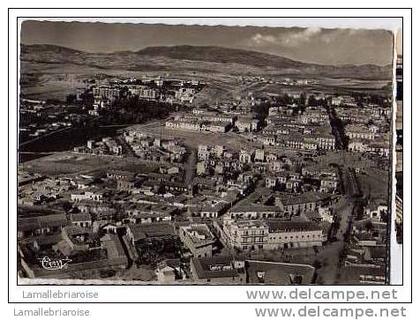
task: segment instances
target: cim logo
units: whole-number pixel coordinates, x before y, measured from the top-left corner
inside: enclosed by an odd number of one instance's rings
[[[63,269],[64,268],[73,260],[67,258],[61,259],[52,259],[47,256],[42,257],[44,258],[39,259],[41,263],[41,266],[46,270],[54,271]]]

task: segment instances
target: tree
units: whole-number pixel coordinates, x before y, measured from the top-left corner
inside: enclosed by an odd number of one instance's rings
[[[373,225],[371,221],[367,221],[365,225],[366,230],[369,232],[371,232],[373,229]]]
[[[301,93],[299,99],[298,104],[302,106],[305,106],[306,104],[306,95],[303,91],[303,93]]]
[[[314,95],[310,95],[308,99],[308,105],[311,106],[316,106],[318,105],[318,101],[315,99]]]
[[[315,260],[312,265],[315,269],[320,269],[322,267],[322,263],[318,260]]]
[[[70,202],[66,201],[65,200],[62,204],[62,207],[64,211],[69,212],[72,208],[72,204]]]
[[[77,98],[75,94],[70,94],[66,96],[66,103],[71,104],[75,103],[76,99]]]
[[[387,222],[388,218],[388,213],[385,209],[384,211],[381,211],[380,215],[381,221],[386,222]]]

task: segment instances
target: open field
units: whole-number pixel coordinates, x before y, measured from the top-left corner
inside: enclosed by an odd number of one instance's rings
[[[353,153],[345,151],[337,151],[335,152],[331,152],[319,157],[318,160],[325,163],[333,163],[345,168],[357,168],[364,169],[373,167],[377,167],[376,166],[375,162],[369,159],[362,157],[358,154]]]
[[[112,77],[139,78],[146,76],[168,76],[181,79],[196,79],[206,83],[206,87],[196,95],[193,105],[206,104],[210,105],[238,99],[251,93],[258,95],[263,93],[275,95],[279,95],[303,91],[308,93],[321,91],[332,93],[339,87],[346,91],[369,91],[382,92],[386,81],[380,80],[331,79],[322,77],[318,79],[319,83],[314,85],[290,86],[280,84],[260,83],[252,83],[246,84],[238,82],[238,73],[230,73],[232,70],[214,70],[210,73],[200,72],[192,72],[187,69],[171,69],[171,72],[151,72],[147,70],[105,69],[90,67],[85,68],[79,65],[64,65],[62,69],[43,64],[43,68],[27,68],[22,70],[22,76],[23,82],[21,88],[23,96],[35,99],[52,99],[65,100],[66,96],[75,93],[77,89],[84,88],[83,80],[93,77],[97,74],[105,74]],[[277,74],[273,76],[274,81],[280,81],[286,78],[294,79],[294,75]],[[255,75],[265,75],[262,73],[255,73]]]
[[[59,152],[45,157],[26,162],[19,166],[26,171],[52,176],[56,176],[70,174],[76,174],[97,172],[102,170],[115,169],[125,170],[140,173],[149,172],[155,169],[157,165],[134,158],[123,158],[112,156],[97,156],[85,154],[78,154],[71,152]]]
[[[177,138],[182,139],[185,144],[194,148],[201,144],[224,145],[229,149],[238,150],[242,148],[247,148],[258,145],[249,142],[246,138],[234,133],[230,133],[220,134],[208,132],[201,132],[178,130],[166,128],[163,122],[160,125],[154,126],[146,124],[147,125],[138,125],[132,127],[139,129],[143,132],[156,137],[169,138]]]
[[[371,199],[384,199],[384,200],[388,199],[388,172],[381,170],[376,170],[372,169],[363,174],[357,175],[358,182],[364,195],[366,195]]]

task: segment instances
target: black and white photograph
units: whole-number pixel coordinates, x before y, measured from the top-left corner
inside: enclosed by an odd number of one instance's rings
[[[155,19],[113,20],[42,19],[28,18],[20,23],[18,50],[18,126],[17,205],[17,240],[17,270],[12,270],[21,284],[99,283],[150,285],[380,285],[401,284],[402,272],[402,255],[391,254],[391,245],[401,250],[402,242],[402,55],[396,32],[382,27],[325,27],[314,19],[285,26],[259,26],[251,18],[239,25],[206,18],[195,24]]]

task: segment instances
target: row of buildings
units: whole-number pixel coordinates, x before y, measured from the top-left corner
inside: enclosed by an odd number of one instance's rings
[[[156,265],[154,281],[161,283],[187,283],[220,284],[226,283],[235,284],[260,283],[286,285],[291,284],[310,284],[314,279],[315,269],[309,265],[261,261],[249,259],[239,256],[214,254],[217,249],[217,237],[208,225],[201,223],[182,223],[174,226],[169,223],[139,224],[108,224],[95,231],[90,223],[84,222],[86,214],[67,215],[60,213],[38,216],[34,218],[21,218],[18,231],[19,240],[19,261],[24,275],[31,278],[51,278],[66,279],[77,273],[81,278],[87,274],[105,274],[110,271],[121,272],[128,266],[130,260],[139,259],[140,252],[138,248],[151,241],[169,241],[179,239],[188,251],[186,256],[160,259]],[[314,227],[302,224],[298,227],[289,224],[275,225],[271,224],[269,237],[291,237],[290,244],[303,242],[292,238],[310,234],[309,230],[316,232]],[[46,254],[50,257],[65,256],[68,263],[62,268],[44,270],[41,257]],[[247,239],[255,236],[256,229],[252,227],[248,229],[249,237],[243,233],[242,238]],[[316,245],[322,240],[316,236],[310,243]],[[233,237],[231,244],[235,245],[236,241]]]
[[[388,237],[387,234],[387,223],[376,218],[368,218],[354,222],[351,238],[352,241],[346,246],[343,270],[343,283],[357,283],[361,285],[372,284],[385,284],[387,281],[387,272],[386,268],[388,251],[387,246]]]
[[[344,133],[348,140],[347,149],[352,152],[369,153],[381,156],[381,157],[389,158],[390,143],[390,132],[391,108],[389,107],[372,104],[364,104],[362,107],[352,108],[339,107],[335,108],[335,115],[341,120],[344,125]]]
[[[123,148],[121,144],[111,137],[105,137],[99,140],[94,140],[92,139],[88,140],[86,146],[74,147],[74,152],[81,153],[85,153],[97,155],[104,155],[123,156]]]
[[[302,191],[309,190],[331,193],[337,193],[339,185],[339,173],[337,168],[325,165],[319,164],[315,162],[305,163],[296,159],[292,159],[273,150],[269,151],[261,148],[236,151],[228,149],[221,145],[199,145],[197,151],[197,157],[196,172],[199,177],[210,177],[215,180],[219,176],[223,178],[228,177],[231,179],[236,179],[236,183],[249,183],[253,181],[260,175],[264,175],[265,187],[277,191],[288,191],[294,193],[298,193]],[[223,181],[229,183],[229,180],[224,179]]]
[[[87,88],[87,92],[92,94],[94,99],[92,113],[98,113],[100,110],[109,108],[115,100],[131,96],[135,96],[142,100],[157,101],[171,103],[192,103],[196,94],[201,90],[204,85],[198,81],[192,80],[170,79],[162,78],[138,79],[133,78],[129,79],[111,79],[107,81],[95,81],[95,83]]]
[[[265,121],[267,124],[260,133],[256,135],[255,140],[265,145],[273,146],[277,146],[290,149],[305,150],[334,150],[336,146],[335,136],[330,132],[332,132],[327,111],[321,107],[306,107],[305,111],[299,110],[298,105],[285,105],[287,106],[270,107]]]
[[[259,120],[249,116],[238,116],[234,114],[229,114],[217,111],[206,111],[198,109],[194,109],[192,113],[181,113],[174,116],[170,119],[166,121],[165,125],[167,128],[192,131],[207,131],[217,133],[225,133],[232,129],[234,129],[240,132],[252,132],[258,130],[260,124]]]
[[[243,251],[268,250],[275,250],[293,248],[304,248],[317,246],[321,246],[326,237],[323,233],[323,229],[315,223],[310,221],[288,221],[271,219],[257,220],[239,219],[225,218],[222,227],[224,234],[225,240],[230,247]]]
[[[160,162],[160,161],[167,162],[175,162],[179,163],[183,161],[187,151],[185,147],[177,139],[168,139],[156,138],[149,135],[145,134],[140,130],[135,129],[131,129],[123,133],[123,138],[135,156],[143,160],[146,160]]]

